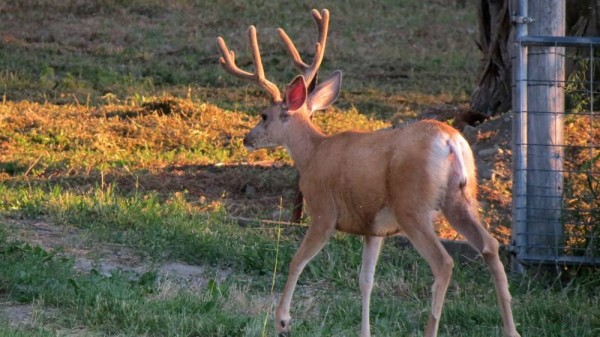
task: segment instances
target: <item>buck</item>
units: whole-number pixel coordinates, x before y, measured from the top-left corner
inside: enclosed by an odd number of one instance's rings
[[[373,132],[345,132],[329,136],[320,131],[311,121],[312,114],[331,105],[339,95],[342,77],[341,71],[336,71],[315,87],[316,75],[324,55],[328,31],[329,12],[313,10],[312,14],[317,25],[318,35],[313,62],[309,65],[302,60],[292,41],[282,29],[277,30],[300,73],[286,88],[283,97],[276,85],[266,79],[260,55],[255,27],[249,26],[249,36],[255,70],[253,74],[237,67],[233,51],[229,50],[221,37],[216,38],[221,55],[219,61],[226,71],[239,78],[257,84],[271,95],[271,104],[261,115],[262,120],[245,136],[244,145],[248,150],[285,146],[300,173],[300,187],[305,197],[311,224],[298,250],[291,261],[288,278],[275,313],[275,327],[279,336],[291,336],[290,303],[299,277],[306,265],[323,247],[336,230],[363,236],[363,248],[359,282],[362,299],[361,337],[370,337],[369,306],[376,264],[384,238],[403,233],[429,265],[434,278],[430,313],[424,335],[428,337],[436,336],[445,296],[453,270],[453,261],[438,239],[432,226],[433,218],[440,209],[451,225],[482,255],[492,275],[503,322],[503,331],[506,336],[518,336],[512,316],[507,278],[498,253],[499,244],[482,226],[478,212],[476,175],[473,154],[468,144],[458,131],[443,123],[431,120],[419,121],[404,127]]]

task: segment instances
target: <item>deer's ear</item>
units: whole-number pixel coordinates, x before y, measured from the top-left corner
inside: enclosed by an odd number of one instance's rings
[[[298,76],[287,86],[286,91],[285,102],[288,108],[288,112],[293,112],[300,109],[305,103],[307,98],[307,90],[304,78],[303,76]]]
[[[311,93],[308,98],[308,108],[311,113],[315,111],[325,109],[335,102],[339,95],[341,88],[342,73],[339,69],[331,75],[316,87]]]

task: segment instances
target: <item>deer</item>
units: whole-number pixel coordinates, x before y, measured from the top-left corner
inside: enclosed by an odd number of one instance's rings
[[[288,277],[274,315],[276,333],[281,337],[291,336],[290,306],[297,282],[306,265],[318,254],[332,235],[337,231],[363,236],[362,262],[359,275],[362,314],[360,329],[360,337],[370,337],[370,298],[374,283],[374,273],[384,238],[402,233],[429,265],[434,279],[431,294],[431,307],[424,333],[426,337],[437,336],[443,304],[453,270],[453,260],[436,235],[432,222],[440,211],[457,232],[463,235],[483,258],[491,274],[503,323],[504,336],[519,337],[514,323],[506,273],[499,257],[499,242],[491,236],[482,224],[478,210],[476,169],[472,150],[463,136],[455,129],[447,124],[432,120],[417,121],[400,128],[390,128],[370,132],[348,131],[326,136],[310,119],[315,111],[324,110],[335,102],[341,90],[342,72],[338,69],[320,83],[316,83],[317,73],[324,57],[329,23],[329,11],[312,9],[312,15],[317,25],[318,35],[312,64],[305,63],[288,35],[279,27],[278,32],[299,73],[286,87],[283,96],[275,84],[266,79],[257,40],[256,27],[250,26],[248,31],[255,73],[240,69],[236,64],[234,52],[229,50],[222,36],[216,39],[221,56],[218,61],[227,72],[238,78],[258,85],[270,95],[270,104],[260,115],[261,121],[245,135],[243,143],[247,150],[285,146],[299,172],[300,184],[310,219],[310,225],[289,266]]]

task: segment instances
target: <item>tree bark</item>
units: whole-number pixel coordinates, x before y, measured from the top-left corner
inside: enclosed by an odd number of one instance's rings
[[[574,36],[598,36],[600,32],[600,0],[567,0],[566,5],[566,16],[567,34]]]
[[[511,107],[511,63],[509,47],[511,27],[508,0],[481,0],[478,5],[479,40],[477,45],[483,54],[476,86],[471,96],[471,107],[476,111],[482,113],[487,117],[506,111]]]
[[[510,51],[512,26],[510,20],[511,12],[508,0],[481,0],[477,3],[479,31],[479,40],[477,44],[483,55],[480,64],[476,86],[471,94],[470,103],[472,110],[488,117],[505,112],[511,107],[511,79],[512,69]],[[575,36],[600,36],[600,0],[566,0],[566,30],[568,35]],[[567,77],[575,69],[567,63]]]

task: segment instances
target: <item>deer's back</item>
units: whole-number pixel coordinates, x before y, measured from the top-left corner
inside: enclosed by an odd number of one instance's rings
[[[459,135],[455,129],[436,121],[420,121],[398,129],[390,129],[367,133],[347,132],[328,137],[318,147],[306,171],[301,173],[301,187],[305,195],[312,218],[328,211],[327,217],[336,218],[336,229],[347,232],[361,234],[368,232],[373,235],[390,235],[401,231],[401,227],[393,223],[399,211],[406,211],[407,216],[416,211],[429,211],[436,208],[445,191],[449,165],[449,154],[444,142],[447,138]]]

